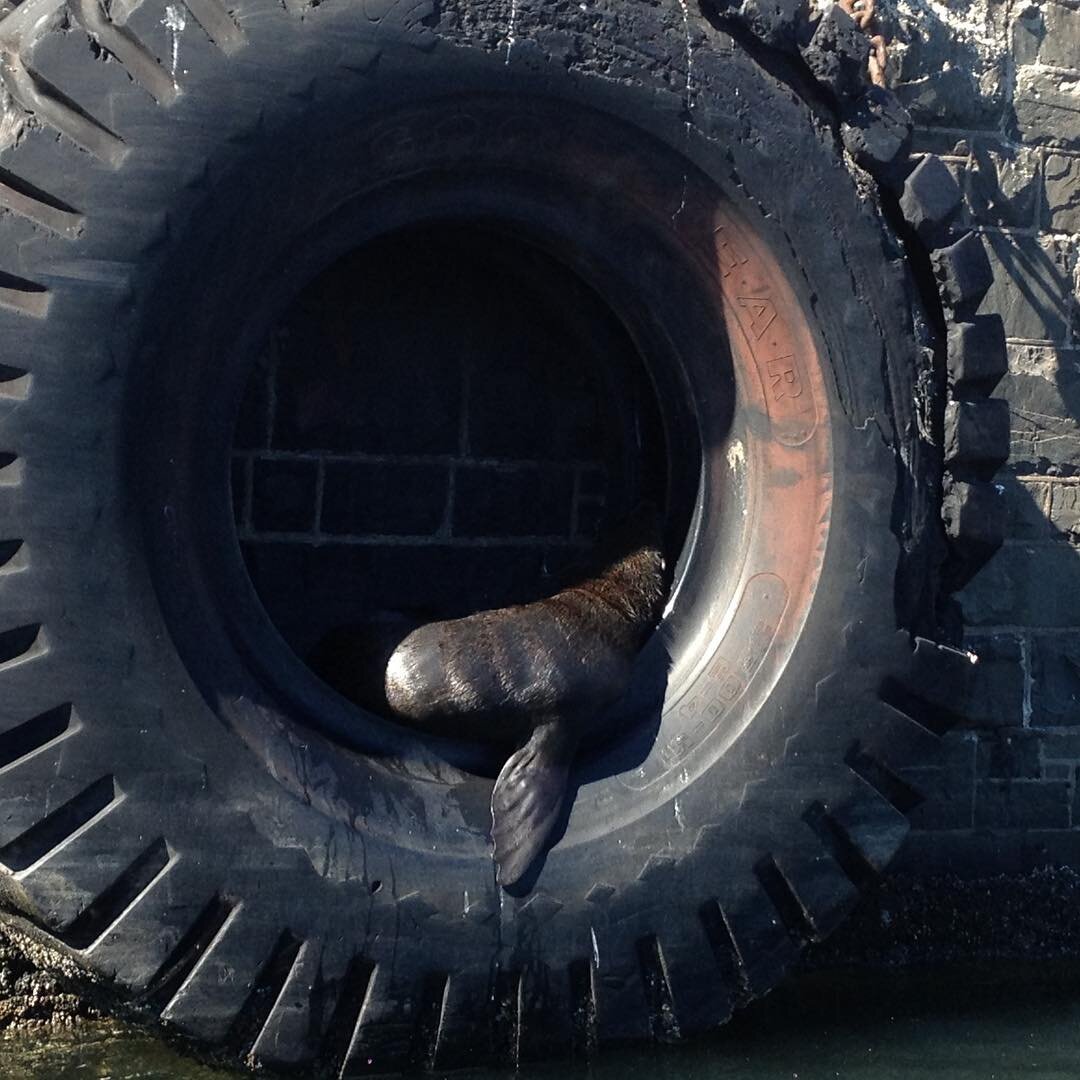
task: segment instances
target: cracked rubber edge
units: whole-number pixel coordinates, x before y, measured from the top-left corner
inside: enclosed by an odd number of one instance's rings
[[[870,84],[861,35],[825,35],[826,17],[802,0],[701,0],[703,11],[742,43],[748,41],[772,72],[801,96],[819,115],[826,114],[855,165],[875,179],[883,211],[900,236],[917,279],[924,314],[916,313],[916,330],[929,363],[915,390],[925,400],[934,396],[943,415],[920,424],[919,438],[934,447],[941,469],[941,523],[949,553],[940,571],[939,612],[944,610],[948,595],[962,587],[1003,544],[1006,515],[1003,494],[992,478],[1010,456],[1009,410],[1006,401],[990,396],[1007,369],[1004,327],[999,314],[975,314],[994,278],[981,236],[954,224],[963,196],[955,176],[938,154],[910,154],[911,118],[893,91]],[[852,21],[834,4],[827,18]]]

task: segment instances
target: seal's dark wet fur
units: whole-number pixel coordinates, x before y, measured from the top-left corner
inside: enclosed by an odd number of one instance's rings
[[[428,731],[521,747],[510,756],[496,780],[492,800],[494,854],[500,881],[507,886],[519,879],[545,844],[564,801],[570,766],[583,737],[595,732],[605,711],[627,690],[635,657],[659,619],[667,589],[660,543],[660,519],[654,507],[642,504],[602,546],[602,570],[579,583],[534,603],[481,612],[461,619],[428,624],[413,631],[395,649],[386,668],[385,694],[392,713]]]

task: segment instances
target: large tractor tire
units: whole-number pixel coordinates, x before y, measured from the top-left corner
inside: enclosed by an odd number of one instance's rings
[[[343,1074],[582,1053],[611,1040],[672,1037],[722,1023],[736,1007],[773,986],[807,941],[829,934],[902,843],[920,772],[962,707],[971,657],[948,644],[949,593],[996,544],[995,494],[986,476],[1000,458],[1000,403],[985,398],[1000,359],[1000,323],[970,316],[986,284],[975,241],[941,233],[954,206],[941,162],[906,160],[902,111],[886,92],[865,85],[854,35],[827,50],[807,14],[711,21],[676,4],[636,2],[469,4],[366,0],[145,3],[27,0],[0,21],[0,208],[0,451],[0,886],[5,900],[181,1030],[258,1065],[329,1064]],[[318,680],[276,632],[244,571],[229,494],[229,447],[239,401],[268,329],[299,292],[342,255],[395,232],[445,224],[512,236],[570,267],[604,300],[638,346],[656,394],[667,450],[675,587],[616,718],[620,735],[581,760],[570,819],[540,867],[512,892],[497,887],[489,846],[491,769],[482,754],[360,712]],[[813,82],[820,56],[841,58],[847,81]]]

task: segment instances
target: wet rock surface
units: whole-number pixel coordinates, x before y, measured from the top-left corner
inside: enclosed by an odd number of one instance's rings
[[[785,1075],[865,1077],[947,1075],[958,1080],[995,1075],[1068,1076],[1055,1068],[1075,1060],[1075,1019],[1080,1008],[1080,874],[1068,869],[1044,868],[1025,875],[997,875],[965,881],[951,874],[928,879],[894,874],[866,897],[849,922],[828,941],[809,950],[800,966],[771,995],[741,1011],[722,1030],[672,1047],[640,1046],[605,1054],[593,1065],[523,1066],[522,1074],[582,1077],[662,1076],[678,1080],[704,1070],[708,1076],[748,1080]],[[132,1080],[219,1080],[236,1072],[192,1055],[192,1050],[83,973],[75,962],[43,947],[24,926],[0,918],[0,1076],[32,1080],[72,1080],[84,1076],[122,1076]],[[483,1069],[478,1077],[505,1076]]]
[[[1066,867],[1044,867],[1022,875],[993,875],[966,880],[955,874],[921,877],[905,873],[890,875],[865,897],[849,919],[829,940],[810,947],[793,979],[858,968],[868,972],[925,966],[961,968],[973,965],[1016,962],[1057,961],[1080,964],[1080,873]],[[100,1039],[115,1031],[101,1022],[116,1019],[129,1031],[161,1032],[159,1026],[72,959],[43,944],[36,932],[19,920],[0,915],[0,1040],[39,1031],[50,1036],[81,1029]]]
[[[39,1030],[48,1033],[70,1029],[87,1020],[100,1019],[119,1010],[120,1001],[102,981],[90,975],[74,960],[62,954],[18,920],[0,915],[0,1036]]]
[[[893,968],[914,965],[967,964],[990,961],[1080,960],[1080,874],[1069,868],[1044,867],[1022,875],[993,875],[965,880],[955,874],[921,878],[907,873],[891,876],[864,898],[850,919],[832,938],[807,950],[802,968],[813,971],[852,966]]]

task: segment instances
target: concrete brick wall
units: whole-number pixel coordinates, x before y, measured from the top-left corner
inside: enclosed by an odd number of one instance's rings
[[[1080,4],[1070,1],[906,4],[901,0],[891,9],[897,40],[894,63],[896,86],[916,120],[915,149],[945,154],[966,192],[961,225],[979,230],[991,259],[996,280],[981,309],[1002,314],[1009,343],[1009,372],[996,393],[1011,404],[1013,456],[997,478],[1009,506],[1009,527],[1004,547],[961,594],[969,647],[981,657],[978,691],[965,729],[950,735],[947,767],[930,777],[931,798],[915,812],[915,830],[900,866],[922,872],[957,870],[974,874],[1022,869],[1048,861],[1080,866],[1080,301]]]
[[[232,462],[234,514],[249,573],[274,622],[301,656],[330,628],[401,612],[432,620],[547,594],[595,542],[612,491],[624,502],[637,481],[621,467],[634,448],[620,445],[634,425],[644,387],[625,377],[637,363],[633,347],[597,299],[572,277],[530,251],[476,234],[437,231],[367,248],[314,283],[280,321],[248,386],[237,421]]]

